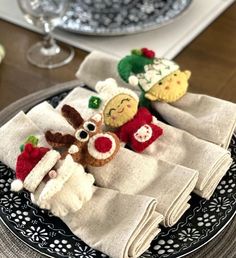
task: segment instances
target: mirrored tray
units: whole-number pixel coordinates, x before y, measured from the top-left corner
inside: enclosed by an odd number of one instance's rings
[[[70,0],[70,6],[67,12],[63,18],[62,23],[59,27],[72,32],[91,35],[111,36],[135,33],[156,29],[171,22],[185,12],[191,4],[192,0]]]

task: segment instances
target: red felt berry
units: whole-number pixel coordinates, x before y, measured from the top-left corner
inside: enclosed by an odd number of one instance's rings
[[[155,52],[147,48],[142,48],[141,50],[144,56],[148,58],[154,58],[155,56]]]
[[[148,58],[154,58],[155,56],[155,52],[151,50],[150,50],[146,52],[145,51],[145,56]]]
[[[141,50],[143,54],[148,51],[148,48],[142,48]]]
[[[101,137],[100,137],[96,139],[94,144],[97,151],[102,152],[100,153],[105,153],[109,151],[110,151],[110,150],[112,147],[112,141],[108,138],[103,136]]]

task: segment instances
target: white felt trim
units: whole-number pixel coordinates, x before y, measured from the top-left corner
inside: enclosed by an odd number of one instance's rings
[[[90,121],[87,121],[83,123],[83,128],[88,132],[92,132],[96,131],[97,126],[96,125],[94,122]],[[88,125],[91,124],[94,126],[94,130],[92,130],[92,131],[88,129]]]
[[[90,138],[89,142],[88,143],[88,151],[91,156],[97,159],[101,160],[109,158],[114,152],[116,148],[116,142],[114,138],[110,134],[106,133],[99,133],[101,134],[97,134]],[[112,143],[112,147],[111,147],[110,151],[106,152],[107,153],[102,153],[97,151],[94,145],[97,138],[98,139],[100,137],[106,137],[110,139]]]
[[[144,68],[145,72],[143,73],[137,74],[137,77],[139,81],[140,86],[146,91],[150,90],[154,85],[170,74],[178,70],[179,68],[179,66],[175,63],[172,61],[165,59],[158,59],[154,61],[154,64],[150,65],[145,65]]]
[[[110,100],[111,100],[116,96],[121,94],[125,94],[132,97],[138,102],[139,102],[139,98],[137,94],[133,91],[127,88],[119,87],[118,86],[115,80],[111,78],[109,78],[103,81],[98,81],[95,87],[96,91],[100,94],[99,97],[101,97],[102,101],[102,109],[104,109]]]
[[[145,142],[146,142],[151,139],[153,132],[152,133],[152,128],[147,124],[146,124],[142,126],[137,130],[138,131],[134,133],[134,137],[137,141],[142,143]]]
[[[79,152],[79,147],[73,144],[73,146],[72,144],[68,150],[68,153],[71,154],[73,154]]]
[[[54,150],[51,150],[47,152],[43,157],[31,171],[30,174],[28,174],[24,181],[24,188],[29,191],[32,192],[34,192],[47,173],[51,170],[60,158],[60,153]]]
[[[74,171],[75,162],[74,162],[72,157],[70,156],[72,155],[67,155],[65,159],[66,160],[61,160],[57,165],[57,177],[49,180],[46,184],[41,194],[40,195],[40,199],[39,201],[42,205],[42,203],[47,202],[58,192],[61,190],[64,185],[68,180],[71,176]],[[84,171],[84,169],[81,164],[76,164],[77,166],[81,166],[81,171]]]
[[[102,120],[102,116],[100,113],[96,114],[90,118],[97,122],[103,121]]]

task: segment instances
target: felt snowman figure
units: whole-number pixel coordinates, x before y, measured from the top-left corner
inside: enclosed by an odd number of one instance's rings
[[[104,120],[105,125],[112,127],[116,129],[116,133],[122,142],[127,143],[133,150],[137,152],[141,152],[151,144],[158,138],[162,135],[162,130],[160,127],[153,123],[155,119],[149,111],[143,107],[138,109],[139,99],[136,93],[126,88],[119,87],[114,79],[111,78],[104,81],[97,82],[96,89],[100,95],[102,102],[102,109]]]
[[[170,60],[163,58],[156,58],[155,53],[151,50],[146,49],[148,48],[144,48],[140,50],[133,50],[131,54],[123,58],[118,64],[118,72],[122,79],[131,85],[140,87],[142,91],[145,98],[152,101],[175,102],[184,95],[187,91],[188,85],[188,81],[191,75],[191,71],[181,71],[176,63]]]

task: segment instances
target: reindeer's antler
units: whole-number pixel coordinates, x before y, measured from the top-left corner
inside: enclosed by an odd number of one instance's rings
[[[45,137],[48,143],[53,147],[67,147],[73,144],[76,140],[77,139],[73,136],[69,134],[66,134],[64,135],[58,132],[54,133],[50,132],[52,131],[48,131],[45,133]]]
[[[61,110],[62,114],[66,119],[75,129],[79,128],[79,127],[84,121],[79,112],[72,107],[68,105],[64,104]]]

